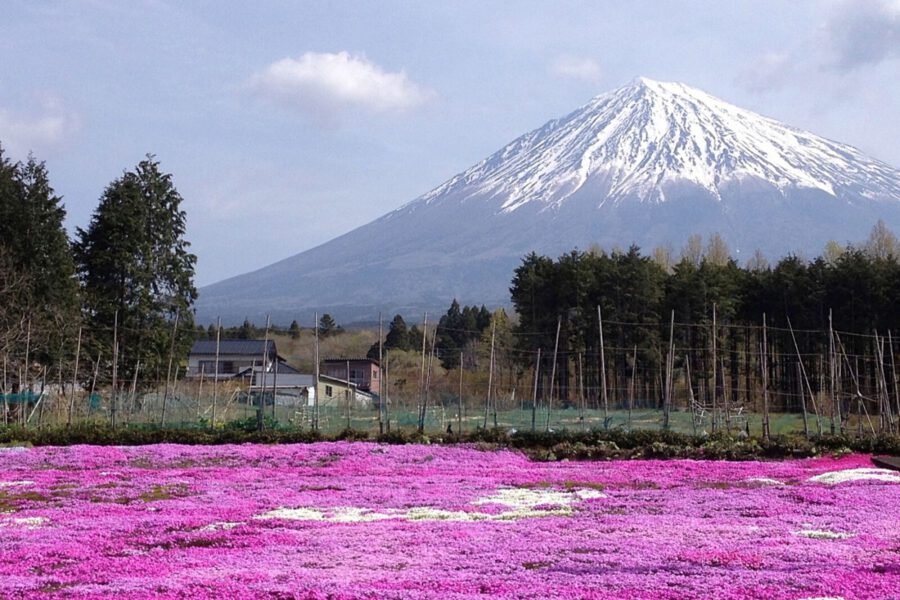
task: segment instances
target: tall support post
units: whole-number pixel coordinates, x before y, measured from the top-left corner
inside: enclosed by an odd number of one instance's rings
[[[386,432],[390,432],[390,415],[389,411],[390,401],[389,391],[390,381],[390,372],[389,368],[390,354],[389,350],[385,350],[384,359],[385,359],[384,368],[384,380],[383,382],[385,387],[384,391],[385,417]]]
[[[171,339],[168,360],[166,383],[161,414],[160,424],[164,427],[166,422],[166,413],[169,394],[169,384],[172,373],[172,366],[174,354],[174,348],[177,337],[177,330],[180,313],[176,311],[173,327],[173,331]]]
[[[130,419],[133,415],[135,406],[136,398],[136,391],[138,378],[138,374],[140,370],[141,363],[139,359],[136,363],[133,378],[131,389],[130,402],[130,407],[128,412],[126,415],[126,423],[128,423]]]
[[[218,393],[219,363],[221,334],[221,318],[217,316],[216,337],[216,344],[214,368],[214,387],[212,407],[211,422],[212,427],[215,428],[216,424],[216,413],[217,409]]]
[[[833,436],[836,433],[842,433],[842,423],[840,403],[837,392],[836,379],[836,364],[832,309],[829,309],[828,321],[829,325],[829,386],[831,405],[831,418],[830,431]]]
[[[822,426],[819,413],[813,392],[812,391],[802,359],[797,341],[789,316],[787,316],[787,321],[797,356],[799,367],[800,365],[801,385],[805,384],[807,390],[812,403],[814,412],[816,417],[817,429],[819,435],[822,435]],[[805,410],[805,402],[804,404],[804,412]]]
[[[110,409],[110,415],[111,425],[114,430],[117,426],[117,391],[118,383],[117,379],[118,371],[118,309],[114,315],[114,323],[113,356],[111,390]]]
[[[426,357],[427,332],[427,312],[424,314],[421,351],[421,364],[420,375],[418,385],[417,410],[417,425],[423,423],[424,419],[423,413],[424,411],[423,401],[424,397],[425,377]]]
[[[320,382],[320,368],[319,343],[318,312],[315,313],[314,332],[315,343],[314,348],[314,375],[315,379],[314,384],[314,393],[313,426],[313,430],[319,431],[319,414],[320,396],[319,392]]]
[[[761,365],[763,393],[763,437],[769,440],[770,432],[769,397],[769,382],[767,334],[767,327],[766,314],[763,313],[762,345],[761,352]]]
[[[582,430],[585,428],[585,405],[584,382],[583,359],[582,353],[578,352],[578,366],[579,388],[580,421]]]
[[[717,370],[718,366],[717,351],[717,347],[716,304],[714,303],[712,309],[712,331],[711,336],[712,358],[712,410],[711,429],[713,433],[716,432],[718,425],[718,408],[717,404],[718,386],[718,375]]]
[[[600,368],[601,372],[601,388],[604,413],[604,429],[607,429],[609,424],[609,417],[608,398],[606,372],[605,355],[601,306],[597,306],[598,317],[599,339]]]
[[[82,339],[82,327],[79,327],[77,338],[76,350],[74,367],[72,381],[72,386],[67,415],[66,427],[70,427],[72,423],[76,392]],[[5,361],[4,363],[4,392],[5,390]]]
[[[24,367],[24,378],[20,378],[19,387],[21,392],[26,390],[30,392],[32,389],[32,384],[29,383],[30,361],[31,324],[30,318],[27,323],[26,344]],[[24,416],[27,411],[27,401],[24,403],[19,405],[23,407],[20,411],[19,410],[23,428],[27,426],[27,422],[24,420]],[[22,387],[24,380],[24,388]]]
[[[671,312],[670,325],[669,346],[667,354],[666,367],[666,377],[664,403],[664,417],[663,428],[667,430],[669,429],[670,412],[672,403],[673,388],[674,354],[674,319],[675,313],[673,309]]]
[[[6,353],[4,353],[3,360],[3,377],[2,386],[3,406],[3,418],[4,426],[8,426],[9,422],[9,400],[8,396],[9,392],[8,385],[8,359]]]
[[[384,370],[382,361],[383,357],[383,320],[382,313],[379,311],[379,326],[378,349],[378,360],[379,364],[378,371],[378,376],[380,377],[379,386],[379,404],[378,411],[379,434],[384,434],[384,390],[380,389],[384,382]]]
[[[898,383],[895,356],[891,331],[888,329],[888,344],[890,353],[891,371],[891,379],[895,403],[895,414],[897,418],[896,433],[900,436],[900,389],[898,389]]]
[[[89,405],[93,398],[96,387],[96,382],[98,377],[100,361],[102,352],[98,351],[98,355],[95,364],[89,393],[88,400]]]
[[[346,408],[346,428],[349,429],[351,428],[351,394],[350,369],[350,364],[349,359],[346,363],[346,376],[347,386],[346,397],[347,401]]]
[[[436,325],[432,334],[432,339],[428,361],[424,389],[422,409],[419,425],[419,431],[420,433],[424,432],[425,421],[426,419],[429,396],[431,378],[436,341],[437,329]]]
[[[686,380],[688,388],[690,407],[691,413],[692,431],[695,436],[697,435],[697,421],[695,401],[691,377],[690,360],[689,354],[685,354],[685,360]]]
[[[800,395],[803,420],[804,436],[808,439],[810,438],[810,434],[808,422],[808,417],[806,401],[806,393],[803,380],[802,364],[798,361],[797,366],[797,379],[799,395]]]
[[[548,404],[548,408],[546,426],[546,430],[549,431],[550,425],[553,402],[553,393],[555,382],[558,354],[558,350],[561,325],[561,315],[558,320],[555,339],[552,368],[551,373],[550,388]]]
[[[268,369],[269,353],[268,340],[269,342],[270,316],[266,315],[266,322],[261,367],[262,376],[261,381],[261,389],[258,389],[259,399],[257,409],[257,430],[261,431],[265,428],[264,415],[266,384],[266,378]],[[254,371],[251,369],[250,383],[249,387],[252,392],[255,375]],[[277,362],[277,355],[275,359]]]
[[[463,400],[463,353],[461,350],[459,360],[459,378],[458,401],[457,429],[458,435],[462,435],[463,431],[462,426]]]
[[[486,396],[483,428],[487,429],[489,413],[491,408],[492,400],[493,373],[494,367],[494,359],[495,337],[496,321],[492,318],[490,353],[489,364],[489,373],[487,391]]]
[[[637,345],[635,345],[633,351],[632,374],[629,384],[628,409],[628,430],[632,431],[632,420],[635,396],[635,389],[637,374]]]
[[[540,371],[541,349],[539,346],[537,353],[534,370],[532,402],[531,427],[532,432],[534,432],[536,428],[537,398]]]

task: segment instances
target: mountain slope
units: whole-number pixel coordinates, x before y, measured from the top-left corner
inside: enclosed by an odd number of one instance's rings
[[[197,316],[203,323],[219,315],[230,321],[271,313],[278,323],[317,309],[333,313],[343,320],[373,319],[379,309],[389,313],[444,309],[453,297],[468,303],[506,304],[513,268],[531,250],[553,256],[596,243],[605,247],[639,245],[647,250],[667,243],[677,250],[691,234],[721,233],[739,259],[759,248],[772,257],[790,252],[819,253],[828,239],[862,240],[879,217],[900,231],[900,171],[850,148],[739,108],[682,84],[638,79],[626,86],[595,98],[577,110],[523,136],[476,165],[415,200],[373,222],[318,247],[266,267],[201,289]]]

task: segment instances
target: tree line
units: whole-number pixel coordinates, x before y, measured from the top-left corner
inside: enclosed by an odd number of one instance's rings
[[[197,295],[193,282],[195,259],[185,238],[185,213],[171,175],[163,172],[157,159],[150,154],[135,167],[125,171],[104,188],[87,228],[78,228],[71,240],[63,226],[66,213],[63,201],[51,186],[46,165],[30,155],[24,163],[10,160],[0,144],[0,348],[3,393],[13,393],[53,383],[97,382],[124,386],[132,378],[163,380],[174,356],[182,355],[190,342],[193,323],[191,308]]]
[[[687,393],[697,394],[698,402],[754,406],[763,394],[763,369],[766,392],[771,391],[783,409],[793,410],[840,385],[846,394],[873,399],[886,392],[897,399],[897,377],[883,375],[885,368],[893,374],[895,337],[900,330],[900,311],[895,310],[900,287],[900,247],[892,233],[880,221],[863,247],[843,247],[831,242],[821,256],[808,260],[790,255],[769,266],[758,252],[743,268],[730,256],[721,238],[715,235],[704,250],[697,235],[691,239],[676,262],[664,251],[645,255],[637,246],[607,253],[600,250],[574,251],[554,259],[533,253],[524,258],[516,271],[509,291],[519,320],[516,329],[521,368],[532,368],[537,348],[549,362],[555,348],[555,368],[548,362],[539,371],[547,380],[552,372],[556,381],[541,383],[542,394],[555,393],[562,401],[574,398],[576,382],[597,402],[605,388],[612,401],[622,406],[631,394],[660,407],[665,401],[667,372],[676,374]],[[833,383],[835,369],[842,369],[840,380]],[[889,389],[879,392],[882,378]]]

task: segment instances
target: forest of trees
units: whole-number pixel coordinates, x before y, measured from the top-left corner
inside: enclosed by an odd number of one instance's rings
[[[878,410],[878,398],[897,398],[894,352],[900,319],[896,304],[900,289],[900,248],[895,237],[879,221],[865,246],[856,248],[830,244],[823,255],[810,261],[791,255],[770,266],[758,253],[744,268],[731,259],[722,240],[716,235],[704,249],[698,237],[692,238],[676,263],[665,252],[643,255],[638,247],[610,253],[574,251],[555,260],[532,253],[516,269],[510,292],[518,317],[516,341],[524,369],[539,347],[548,362],[558,340],[555,392],[563,401],[576,395],[570,388],[577,379],[593,402],[598,402],[602,391],[601,364],[605,363],[609,401],[622,407],[634,381],[640,396],[662,407],[665,398],[667,373],[697,394],[698,402],[758,406],[763,393],[762,378],[765,365],[767,386],[782,409],[797,410],[825,393],[831,399],[843,395],[843,410]],[[866,406],[851,406],[850,398],[866,397]],[[604,361],[599,355],[602,318]],[[577,357],[583,368],[573,375]],[[540,371],[545,377],[554,370],[547,366]]]
[[[56,384],[91,381],[91,386],[114,383],[122,387],[140,372],[143,381],[167,379],[173,357],[184,355],[193,335],[192,306],[197,294],[193,281],[195,258],[184,239],[185,215],[171,176],[161,171],[157,160],[151,155],[107,185],[86,229],[78,229],[72,241],[64,229],[65,208],[50,184],[46,166],[30,155],[25,163],[12,163],[0,144],[0,354],[3,392],[9,394]]]

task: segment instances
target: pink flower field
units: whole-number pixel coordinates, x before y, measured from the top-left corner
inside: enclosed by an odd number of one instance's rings
[[[900,473],[874,468],[867,456],[774,462],[653,461],[533,463],[517,453],[456,447],[386,446],[369,443],[321,443],[291,446],[188,446],[24,448],[0,448],[0,597],[153,598],[512,598],[659,599],[700,598],[871,599],[900,598]]]

